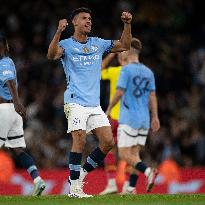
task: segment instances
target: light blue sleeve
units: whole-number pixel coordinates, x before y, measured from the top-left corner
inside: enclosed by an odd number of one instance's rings
[[[151,77],[148,89],[151,91],[155,91],[156,90],[155,79],[153,72],[151,73]]]
[[[114,41],[112,40],[106,40],[99,38],[101,43],[103,53],[109,53],[111,49],[112,49],[114,45]]]
[[[5,62],[1,62],[0,65],[0,80],[3,84],[4,85],[8,80],[12,80],[16,78],[15,71],[13,68],[13,65],[9,61],[7,62],[3,61]]]
[[[63,47],[63,54],[61,58],[64,58],[65,56],[66,44],[66,40],[61,40],[59,43],[59,45],[62,49]]]
[[[126,68],[122,68],[120,72],[120,74],[117,84],[117,88],[122,88],[120,89],[126,90],[128,83],[129,76],[128,72]]]
[[[59,46],[64,49],[66,48],[66,41],[65,40],[61,40],[59,43]]]

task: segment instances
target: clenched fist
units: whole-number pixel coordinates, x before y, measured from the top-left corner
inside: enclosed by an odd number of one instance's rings
[[[129,24],[131,23],[132,19],[132,14],[128,12],[122,12],[121,19],[124,23]]]
[[[58,30],[59,32],[63,32],[68,25],[68,23],[66,19],[63,19],[59,21]]]

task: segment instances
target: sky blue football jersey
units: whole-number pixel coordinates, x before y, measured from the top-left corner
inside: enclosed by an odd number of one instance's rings
[[[11,100],[12,98],[12,97],[8,88],[6,84],[7,81],[10,80],[16,79],[16,69],[14,63],[11,58],[7,57],[4,57],[0,59],[0,97],[7,100]]]
[[[153,72],[147,67],[143,64],[139,63],[134,63],[124,66],[121,70],[120,76],[118,80],[117,87],[123,89],[125,92],[121,99],[120,115],[119,122],[121,124],[126,124],[133,128],[138,129],[142,128],[143,129],[149,129],[150,127],[149,101],[150,92],[155,91],[155,81]]]
[[[67,88],[64,94],[64,103],[76,103],[88,107],[95,107],[100,105],[100,85],[101,73],[102,55],[107,52],[111,50],[113,46],[113,40],[105,40],[100,38],[94,37],[89,37],[85,43],[81,43],[77,41],[72,37],[67,39],[66,39],[59,42],[60,47],[64,48],[64,53],[61,59],[62,64],[66,75],[67,84]]]

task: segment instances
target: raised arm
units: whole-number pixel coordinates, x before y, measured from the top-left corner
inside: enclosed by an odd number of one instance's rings
[[[114,45],[112,49],[111,48],[111,52],[116,53],[114,52],[119,52],[126,51],[130,49],[132,36],[131,31],[131,27],[132,15],[128,12],[123,12],[121,16],[121,20],[122,20],[124,24],[124,28],[120,39],[119,41],[114,41]]]
[[[19,98],[17,89],[15,80],[8,80],[6,83],[8,87],[12,97],[14,105],[16,112],[22,116],[24,119],[26,116],[26,110],[22,104],[21,103]]]
[[[102,64],[102,68],[101,66],[102,70],[106,68],[107,68],[108,64],[112,61],[115,56],[115,53],[110,53],[103,59]]]
[[[48,49],[47,58],[51,60],[56,60],[60,58],[62,56],[63,52],[63,47],[62,49],[59,45],[59,41],[61,36],[61,34],[65,29],[67,27],[68,23],[66,19],[63,19],[59,21],[58,29],[57,30],[50,44]]]
[[[159,130],[160,126],[160,122],[158,116],[158,112],[157,99],[155,91],[153,91],[150,93],[149,100],[149,106],[151,114],[151,128],[153,132],[155,132]]]
[[[118,102],[124,94],[124,90],[123,90],[119,88],[117,88],[113,98],[109,105],[107,109],[106,114],[109,115],[112,109]]]

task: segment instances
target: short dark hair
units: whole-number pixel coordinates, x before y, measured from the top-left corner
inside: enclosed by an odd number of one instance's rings
[[[78,8],[72,11],[71,16],[70,14],[70,18],[72,21],[74,17],[80,13],[84,12],[87,13],[91,14],[91,10],[89,8],[83,7],[79,7],[81,8]]]
[[[133,48],[139,51],[140,52],[142,48],[142,44],[140,40],[136,38],[132,38],[131,43],[131,48]]]
[[[9,49],[7,40],[5,36],[0,34],[0,43],[2,43],[4,47],[5,51],[4,49],[4,56],[8,56],[9,54]],[[0,56],[1,59],[3,56]]]

